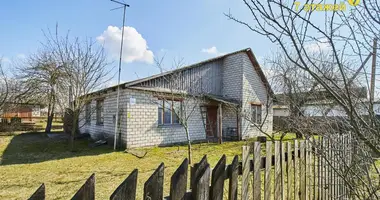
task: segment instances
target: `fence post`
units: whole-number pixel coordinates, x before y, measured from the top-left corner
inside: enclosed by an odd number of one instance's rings
[[[248,194],[249,182],[250,161],[249,159],[250,147],[248,146],[243,146],[242,153],[242,182],[241,187],[242,191],[241,196],[242,194],[242,200],[248,200],[249,198]]]
[[[138,171],[139,170],[135,169],[130,174],[118,187],[112,194],[110,197],[110,200],[135,200],[136,196],[137,179],[138,175]]]
[[[170,189],[170,200],[180,200],[185,199],[185,197],[187,189],[187,184],[188,164],[188,159],[186,158],[174,173],[171,178]]]
[[[328,168],[327,173],[328,183],[328,187],[327,198],[330,199],[332,198],[332,191],[331,193],[332,187],[332,178],[331,161],[330,163],[331,159],[331,137],[329,136],[327,140],[327,157],[328,155],[327,160],[330,162],[326,162],[326,167]]]
[[[253,199],[261,199],[261,159],[261,143],[259,142],[255,142],[254,145],[254,153],[253,157],[254,161],[253,176]]]
[[[299,162],[299,142],[300,141],[296,140],[294,142],[294,199],[297,200],[298,200],[300,196],[299,195]]]
[[[221,200],[223,199],[224,183],[226,173],[225,172],[226,161],[226,157],[227,156],[223,155],[216,165],[212,171],[211,187],[210,200]]]
[[[305,187],[306,185],[305,192],[305,199],[308,200],[309,200],[310,194],[310,159],[309,154],[310,156],[309,145],[310,145],[308,139],[306,139],[305,142]]]
[[[328,199],[328,165],[326,163],[328,151],[325,149],[328,149],[327,136],[324,135],[323,138],[322,158],[323,162],[323,185],[322,189],[323,195],[322,199]]]
[[[301,200],[305,200],[306,198],[306,173],[305,175],[306,168],[305,170],[306,165],[305,156],[306,158],[305,151],[305,141],[300,141],[300,198]]]
[[[86,181],[82,186],[72,198],[72,200],[94,200],[95,198],[95,174],[92,174]]]
[[[195,181],[196,177],[198,177],[200,174],[200,172],[204,171],[205,168],[208,163],[207,161],[207,157],[208,156],[204,155],[200,162],[194,165],[191,170],[190,184],[190,188],[193,189],[195,185]]]
[[[281,163],[281,199],[285,199],[285,175],[286,171],[285,154],[285,143],[282,141],[280,141],[280,149],[281,155],[280,153]]]
[[[318,146],[317,142],[318,142],[313,136],[312,138],[312,150],[313,172],[314,172],[313,175],[314,176],[313,181],[313,199],[317,199],[317,194],[318,184],[319,174],[317,156],[317,150]]]
[[[228,173],[229,181],[229,200],[237,200],[238,179],[239,167],[239,163],[238,156],[235,156],[233,160],[231,166],[230,164]]]
[[[144,200],[162,200],[163,196],[163,192],[164,172],[164,163],[161,163],[159,166],[146,182],[145,181],[144,188]]]
[[[295,199],[293,198],[292,197],[292,189],[291,185],[292,181],[292,167],[293,169],[292,161],[293,163],[292,154],[292,149],[291,144],[290,142],[286,142],[287,150],[287,183],[287,199]]]
[[[193,199],[196,200],[209,200],[209,194],[210,186],[209,188],[210,178],[210,167],[208,163],[205,166],[201,172],[200,170],[199,176],[195,177],[195,184],[192,191]]]
[[[45,186],[46,185],[42,184],[41,185],[31,196],[28,200],[45,200]]]
[[[266,144],[266,152],[265,169],[265,177],[264,182],[265,180],[264,187],[264,200],[270,200],[271,198],[271,178],[272,160],[272,143],[271,141],[267,141]]]
[[[280,143],[279,141],[275,141],[275,177],[274,175],[275,181],[275,188],[274,195],[276,200],[278,200],[282,199],[282,191],[281,187],[282,185],[281,180],[282,182],[281,171],[281,156],[280,147]]]
[[[316,200],[320,200],[322,199],[321,194],[322,181],[322,177],[321,168],[322,170],[321,162],[321,158],[320,156],[322,147],[321,140],[322,137],[320,135],[317,140],[316,157],[318,165],[317,167],[318,173],[318,179],[317,196]]]

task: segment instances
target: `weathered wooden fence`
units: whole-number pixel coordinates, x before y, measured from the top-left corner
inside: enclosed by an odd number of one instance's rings
[[[299,199],[303,200],[310,199],[349,199],[348,191],[344,183],[342,174],[345,169],[340,169],[340,162],[343,157],[345,162],[349,162],[350,157],[349,150],[350,140],[348,136],[336,136],[289,142],[271,141],[264,143],[255,142],[252,146],[243,146],[242,159],[239,163],[238,155],[234,157],[231,164],[226,165],[226,155],[222,156],[216,165],[212,170],[205,156],[190,169],[190,189],[187,185],[189,166],[186,158],[171,177],[170,193],[165,199],[178,200],[186,199],[203,200],[219,200],[223,199],[236,200],[239,196],[241,200],[254,199]],[[161,200],[164,196],[164,163],[161,163],[144,185],[143,200]],[[138,173],[136,168],[119,186],[110,197],[111,200],[136,200],[136,193]],[[92,174],[72,198],[76,200],[90,200],[95,199],[95,174]],[[29,199],[35,200],[45,199],[45,187],[43,183]],[[225,184],[228,179],[228,185]]]

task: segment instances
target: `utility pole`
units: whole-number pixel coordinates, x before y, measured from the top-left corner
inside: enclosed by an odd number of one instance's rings
[[[117,148],[117,137],[119,130],[119,108],[120,90],[120,81],[121,69],[122,55],[123,49],[124,33],[125,19],[126,7],[129,7],[129,5],[123,2],[120,2],[115,0],[111,0],[111,1],[120,5],[122,5],[122,6],[118,8],[123,8],[123,14],[122,33],[120,49],[119,61],[118,72],[117,94],[117,103],[116,110],[115,123],[114,142],[114,150],[118,149]],[[118,9],[117,7],[116,9]]]
[[[375,38],[373,42],[373,46],[372,61],[371,79],[370,90],[370,111],[373,115],[374,112],[373,107],[375,91],[375,80],[376,66],[377,48],[377,38]]]

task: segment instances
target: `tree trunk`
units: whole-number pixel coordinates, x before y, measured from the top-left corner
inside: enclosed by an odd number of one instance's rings
[[[193,163],[192,162],[192,153],[191,142],[189,133],[188,126],[185,126],[186,136],[187,136],[188,148],[188,156],[189,164]]]
[[[75,144],[74,146],[75,138],[76,133],[77,135],[78,129],[78,120],[79,116],[77,115],[79,115],[77,111],[73,111],[72,125],[71,130],[69,145],[70,147],[70,151],[75,151]]]
[[[303,138],[303,134],[297,131],[296,134],[296,138],[298,139],[302,139]]]
[[[53,117],[54,119],[54,113],[50,113],[52,114],[48,115],[47,122],[45,129],[45,133],[49,133],[51,132]]]
[[[48,112],[47,123],[45,129],[45,133],[49,133],[51,132],[52,124],[54,118],[55,104],[55,99],[54,90],[52,89],[50,93],[50,97],[49,101]]]

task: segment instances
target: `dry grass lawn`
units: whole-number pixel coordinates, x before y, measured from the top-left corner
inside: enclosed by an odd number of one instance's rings
[[[26,199],[38,188],[41,183],[45,183],[47,199],[70,199],[74,194],[92,173],[96,173],[96,199],[107,199],[117,187],[129,174],[135,168],[139,169],[137,198],[141,200],[143,192],[143,184],[158,166],[161,162],[165,162],[165,176],[164,195],[168,195],[170,185],[169,181],[172,174],[187,155],[187,146],[159,147],[145,148],[147,155],[141,159],[129,154],[122,152],[114,152],[110,146],[104,146],[91,148],[87,139],[76,142],[77,152],[68,152],[67,141],[63,139],[50,139],[43,133],[26,133],[0,137],[0,199]],[[223,153],[227,156],[227,163],[231,162],[234,155],[241,155],[241,146],[249,142],[239,141],[241,142],[227,142],[221,145],[211,143],[193,144],[193,162],[198,162],[206,153],[213,168]]]

